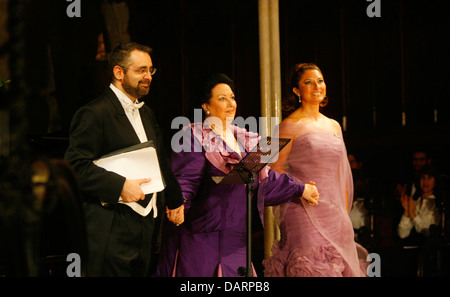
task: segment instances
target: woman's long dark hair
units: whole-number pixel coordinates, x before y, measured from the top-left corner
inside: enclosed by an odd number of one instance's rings
[[[418,183],[419,187],[416,191],[419,196],[423,195],[422,190],[420,187],[420,180],[422,176],[427,175],[435,178],[435,186],[433,192],[434,195],[439,196],[440,190],[440,174],[438,170],[434,165],[429,164],[425,165],[419,170],[418,175]]]

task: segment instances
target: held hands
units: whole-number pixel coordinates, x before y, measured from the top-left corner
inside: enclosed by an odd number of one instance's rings
[[[319,193],[316,187],[314,182],[310,181],[309,183],[305,184],[304,192],[303,193],[302,198],[306,200],[309,205],[317,205],[318,203],[319,197]]]
[[[136,202],[140,200],[145,200],[145,195],[141,188],[141,185],[149,182],[152,180],[149,178],[145,178],[143,179],[126,179],[122,189],[121,196],[124,202]],[[171,210],[167,208],[166,212],[169,220],[178,226],[184,222],[184,204],[179,207]]]
[[[181,206],[175,209],[168,209],[166,206],[166,212],[168,219],[176,225],[178,226],[184,222],[184,205],[181,205]]]
[[[136,202],[140,200],[144,200],[145,199],[145,195],[142,190],[141,187],[142,184],[150,182],[152,180],[149,178],[146,178],[142,179],[126,179],[122,189],[121,196],[124,202]]]

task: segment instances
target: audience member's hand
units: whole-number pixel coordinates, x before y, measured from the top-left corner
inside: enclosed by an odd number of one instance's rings
[[[396,187],[395,191],[396,195],[395,197],[397,197],[396,199],[400,198],[401,200],[401,197],[405,194],[407,189],[407,185],[406,184],[402,185],[401,184],[397,184]]]
[[[409,201],[408,199],[409,207],[409,216],[412,220],[413,219],[416,217],[416,211],[415,209],[416,205],[414,199],[410,196],[408,197]]]
[[[403,193],[401,196],[400,200],[401,202],[402,207],[403,207],[406,212],[409,212],[409,196]]]
[[[136,202],[140,200],[144,200],[145,199],[145,195],[141,188],[142,184],[150,182],[152,180],[149,178],[145,178],[143,179],[126,179],[121,193],[121,196],[124,202]]]
[[[416,216],[415,211],[415,202],[411,195],[409,196],[405,194],[404,193],[401,197],[401,204],[404,209],[404,213],[403,215],[407,217],[413,218]]]
[[[305,183],[305,188],[303,193],[302,198],[306,200],[309,205],[317,205],[318,203],[319,197],[319,193],[316,187],[314,181],[313,183],[312,181],[306,184]]]
[[[184,205],[181,205],[181,206],[175,209],[168,209],[166,206],[166,211],[168,219],[176,225],[178,226],[184,222]]]

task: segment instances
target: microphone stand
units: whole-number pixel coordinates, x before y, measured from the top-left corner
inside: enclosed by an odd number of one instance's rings
[[[255,191],[253,184],[255,180],[255,175],[251,171],[244,167],[240,167],[242,168],[237,169],[239,174],[241,178],[246,184],[247,201],[247,260],[246,267],[239,267],[238,271],[240,275],[244,275],[248,277],[253,277],[252,260],[252,200],[252,196]]]

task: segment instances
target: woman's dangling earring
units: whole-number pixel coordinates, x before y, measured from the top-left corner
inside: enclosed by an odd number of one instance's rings
[[[298,98],[299,98],[298,102],[301,103],[302,102],[301,97],[299,94]]]
[[[206,115],[210,115],[210,111],[208,110],[205,111]]]

